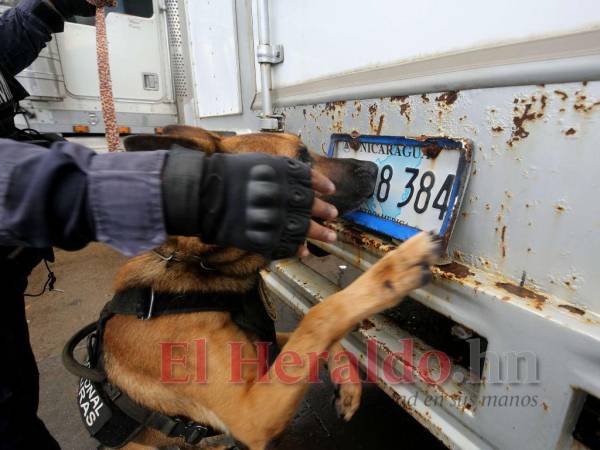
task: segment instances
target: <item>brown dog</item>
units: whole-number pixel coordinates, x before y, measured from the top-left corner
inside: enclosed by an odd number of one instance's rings
[[[294,332],[288,335],[278,334],[277,341],[282,350],[279,359],[289,352],[299,355],[303,364],[286,367],[286,374],[303,381],[290,384],[276,376],[271,365],[267,383],[257,382],[259,375],[257,366],[243,366],[242,383],[231,383],[229,343],[243,342],[242,355],[245,360],[256,358],[255,337],[238,327],[227,312],[204,312],[163,316],[145,322],[131,316],[116,315],[107,324],[104,336],[104,363],[110,381],[139,403],[150,409],[174,416],[184,416],[233,436],[252,450],[262,450],[281,433],[294,414],[307,388],[306,380],[311,371],[307,355],[329,351],[332,356],[343,351],[339,342],[359,321],[394,305],[410,291],[420,286],[428,279],[429,268],[438,254],[438,243],[427,234],[421,234],[389,253],[351,285],[311,309]],[[144,254],[130,260],[119,272],[115,286],[117,292],[136,287],[151,287],[158,292],[187,292],[240,293],[253,289],[266,262],[263,258],[234,248],[220,248],[202,243],[198,238],[171,237],[157,252],[163,255],[178,254],[178,262],[168,264],[153,253]],[[128,149],[170,148],[174,144],[207,152],[262,152],[294,158],[310,163],[314,169],[330,178],[337,186],[336,194],[325,199],[339,208],[341,213],[358,206],[373,192],[376,170],[371,163],[324,158],[309,152],[298,137],[287,134],[257,134],[223,137],[192,127],[171,126],[165,129],[162,136],[134,137],[127,142]],[[182,383],[165,383],[161,381],[161,342],[189,343],[188,348],[179,348],[174,358],[186,359],[186,364],[174,365],[172,375],[174,379],[191,381]],[[360,403],[361,384],[341,384],[337,408],[343,418],[349,421]],[[131,450],[174,445],[189,448],[183,442],[167,438],[156,431],[146,430],[124,448]],[[199,339],[206,339],[207,384],[193,383],[197,373],[197,363],[193,343]],[[330,371],[349,362],[342,357],[328,360]],[[214,270],[201,270],[197,258]]]

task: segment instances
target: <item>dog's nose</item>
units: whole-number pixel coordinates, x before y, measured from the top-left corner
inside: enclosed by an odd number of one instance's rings
[[[366,178],[376,180],[378,173],[378,167],[375,163],[368,161],[356,161],[356,166],[354,170],[355,176],[362,178]]]
[[[369,196],[374,192],[377,177],[378,173],[378,167],[375,163],[367,161],[356,161],[357,164],[354,170],[354,174],[358,183],[361,187],[361,191],[365,191],[366,195]]]

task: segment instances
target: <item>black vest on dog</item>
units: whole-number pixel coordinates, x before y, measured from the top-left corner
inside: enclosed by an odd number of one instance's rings
[[[102,342],[106,323],[116,314],[133,315],[142,320],[149,320],[162,315],[203,312],[229,312],[233,321],[243,330],[257,337],[259,342],[270,343],[269,364],[273,363],[278,353],[274,323],[267,311],[260,296],[258,285],[249,292],[242,294],[221,294],[193,293],[178,294],[153,292],[150,288],[130,289],[116,294],[104,308],[98,322],[88,325],[69,340],[63,352],[63,363],[70,372],[81,377],[79,386],[78,399],[82,420],[89,433],[102,444],[111,448],[120,448],[135,438],[137,434],[147,427],[155,429],[170,437],[182,437],[188,444],[193,445],[208,437],[219,435],[217,431],[183,417],[171,417],[145,408],[134,401],[118,388],[108,381],[104,370]],[[87,338],[88,359],[85,368],[75,360],[73,353],[78,344]],[[220,442],[230,444],[230,448],[244,448],[231,437],[225,436]]]

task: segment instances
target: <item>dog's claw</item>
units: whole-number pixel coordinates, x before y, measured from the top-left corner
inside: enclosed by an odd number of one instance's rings
[[[333,401],[338,418],[342,419],[345,421],[350,421],[360,405],[360,400],[362,392],[362,388],[361,384],[356,384],[347,383],[340,385],[335,385],[335,389]]]

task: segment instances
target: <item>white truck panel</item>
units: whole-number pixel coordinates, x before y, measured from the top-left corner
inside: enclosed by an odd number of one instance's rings
[[[193,0],[187,2],[187,14],[190,49],[197,113],[200,118],[236,114],[242,112],[237,40],[236,13],[234,0],[215,1],[211,0]]]
[[[600,27],[600,3],[594,0],[579,0],[568,2],[562,0],[534,1],[509,0],[492,4],[475,0],[464,0],[458,3],[441,0],[422,0],[418,2],[399,2],[395,0],[373,0],[367,4],[360,0],[279,0],[270,2],[272,42],[285,45],[286,61],[273,69],[273,85],[277,89],[345,73],[350,73],[472,49],[596,28]],[[254,22],[256,24],[256,8],[253,8]]]

